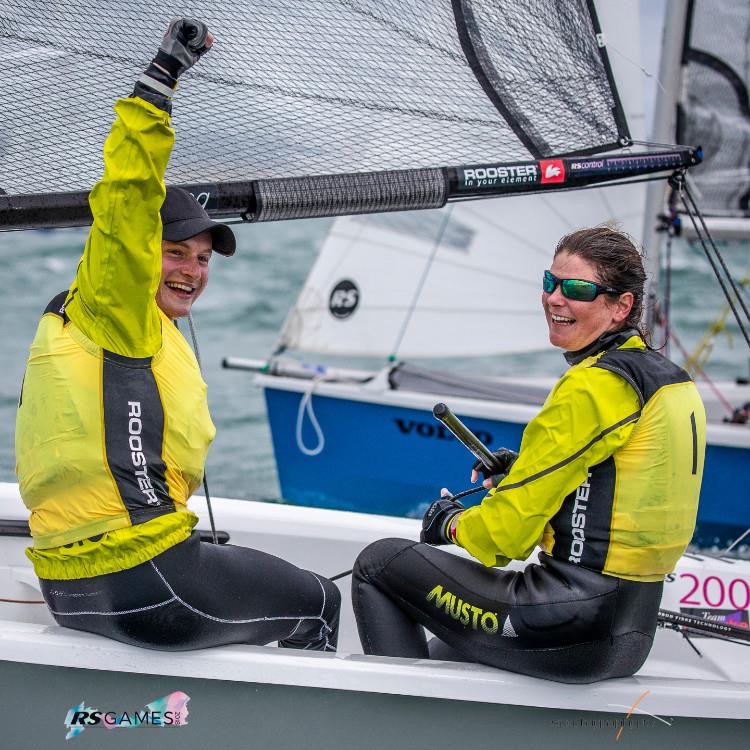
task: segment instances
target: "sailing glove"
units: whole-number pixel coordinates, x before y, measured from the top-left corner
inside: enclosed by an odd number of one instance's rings
[[[157,54],[136,83],[133,95],[144,99],[171,114],[171,98],[180,75],[196,63],[203,54],[211,47],[207,45],[209,32],[205,23],[189,18],[176,18],[171,21]]]
[[[453,542],[449,535],[450,524],[454,517],[465,509],[461,501],[453,500],[449,494],[432,503],[425,514],[422,523],[422,529],[420,535],[420,542],[436,545],[445,545]]]
[[[493,452],[496,462],[496,467],[492,470],[487,469],[481,460],[477,460],[472,467],[472,472],[481,473],[485,481],[489,479],[492,483],[492,486],[496,486],[508,473],[513,464],[517,460],[519,453],[506,448],[501,448]]]

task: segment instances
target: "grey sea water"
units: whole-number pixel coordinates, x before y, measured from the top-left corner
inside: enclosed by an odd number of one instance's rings
[[[212,493],[217,496],[280,500],[274,460],[262,395],[248,372],[221,369],[223,356],[265,357],[272,351],[279,329],[301,286],[331,220],[308,220],[237,227],[238,253],[231,260],[218,256],[213,259],[209,286],[193,310],[205,378],[209,387],[209,404],[218,432],[206,466]],[[86,229],[71,229],[46,232],[0,233],[0,253],[5,271],[5,292],[0,298],[0,315],[3,336],[0,387],[0,481],[15,481],[13,440],[15,413],[28,348],[42,311],[53,296],[70,285],[86,236]],[[680,241],[673,250],[673,321],[682,344],[691,351],[724,304],[720,289],[699,249]],[[565,366],[560,353],[550,347],[549,351],[481,360],[466,359],[448,363],[454,371],[502,374],[559,375]],[[717,335],[707,371],[712,378],[748,377],[749,351],[736,325],[730,321],[726,334]],[[750,273],[750,245],[744,244],[721,245],[731,269],[739,279]],[[673,358],[680,362],[679,352],[673,349]],[[355,366],[369,364],[357,359]],[[189,338],[186,325],[181,328]]]

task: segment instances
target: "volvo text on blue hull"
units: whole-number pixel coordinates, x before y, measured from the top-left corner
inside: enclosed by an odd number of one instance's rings
[[[444,486],[455,492],[468,488],[473,458],[445,427],[434,419],[429,408],[411,408],[344,398],[313,395],[311,401],[314,416],[320,427],[320,434],[316,431],[308,412],[303,415],[299,441],[297,437],[297,423],[303,393],[272,388],[265,384],[265,395],[282,496],[288,501],[296,504],[399,516],[419,517]],[[750,526],[749,490],[750,484],[750,452],[749,448],[708,443],[695,544],[706,547],[728,545]],[[518,449],[525,423],[468,416],[454,409],[460,418],[492,449],[502,446]],[[466,498],[467,503],[480,502],[482,493]]]

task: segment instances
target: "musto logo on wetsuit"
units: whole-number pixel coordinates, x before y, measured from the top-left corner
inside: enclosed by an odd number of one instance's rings
[[[454,619],[459,621],[463,626],[470,626],[475,630],[481,629],[490,636],[497,633],[499,626],[497,613],[484,610],[465,601],[449,591],[444,591],[442,585],[437,585],[428,593],[426,598],[428,602],[433,602],[438,609],[442,609]]]

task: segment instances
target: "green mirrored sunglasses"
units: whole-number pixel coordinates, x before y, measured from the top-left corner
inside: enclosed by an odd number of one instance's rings
[[[543,291],[550,294],[553,293],[558,284],[560,284],[562,295],[567,299],[579,301],[593,301],[598,295],[603,293],[619,295],[621,292],[610,287],[605,286],[589,281],[577,279],[561,279],[552,274],[549,270],[545,270],[543,280]]]

